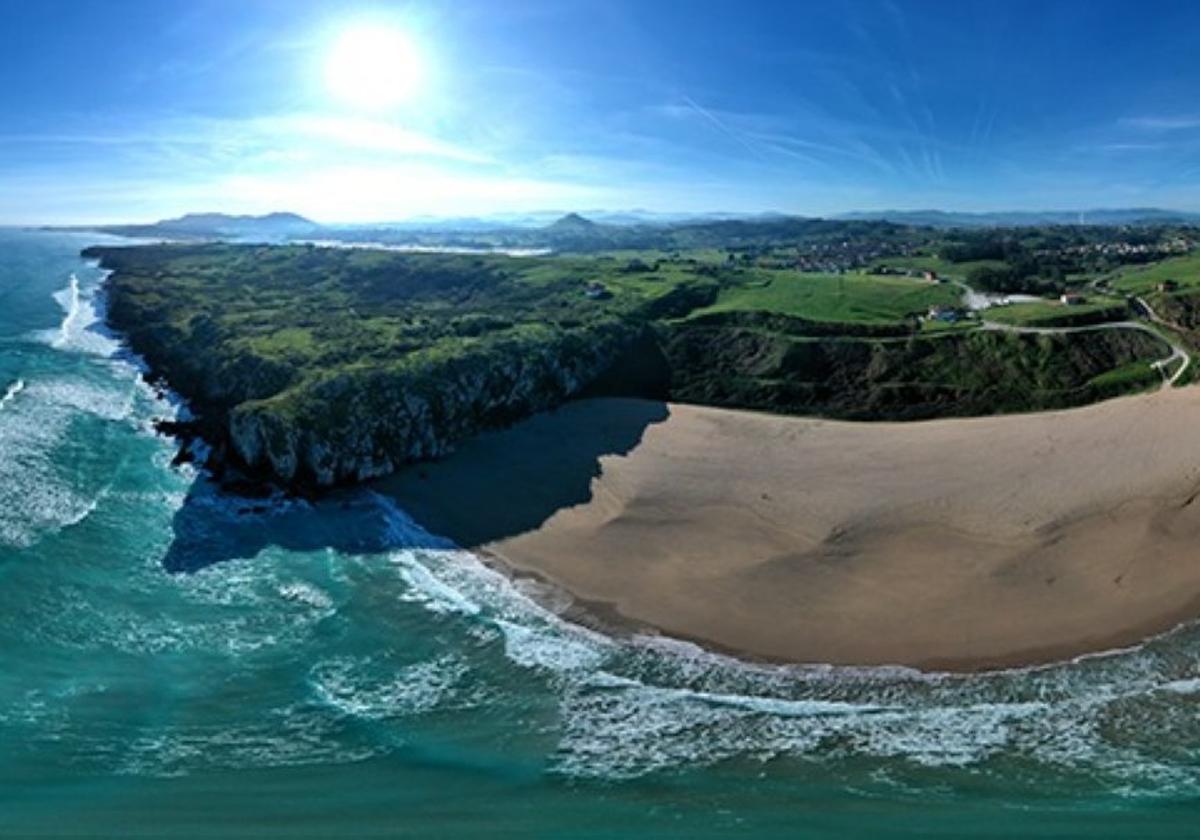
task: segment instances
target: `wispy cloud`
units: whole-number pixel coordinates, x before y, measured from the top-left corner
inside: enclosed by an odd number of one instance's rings
[[[828,170],[865,178],[881,176],[934,186],[945,179],[945,156],[956,160],[972,150],[978,158],[979,149],[970,150],[938,133],[933,113],[923,99],[914,100],[893,83],[884,89],[898,116],[889,119],[885,114],[870,111],[862,120],[834,114],[805,101],[789,102],[789,110],[772,113],[745,113],[704,107],[689,98],[649,109],[655,115],[675,120],[700,120],[768,164],[785,160],[808,164],[812,174]],[[859,171],[847,170],[847,164],[857,164]]]
[[[1119,124],[1131,128],[1152,131],[1175,131],[1200,128],[1200,115],[1142,115],[1144,116],[1126,117],[1119,120]]]
[[[1158,151],[1169,148],[1168,144],[1149,142],[1110,142],[1106,143],[1085,144],[1074,147],[1076,151],[1087,152],[1114,153]]]
[[[711,125],[718,131],[733,140],[760,160],[763,156],[762,150],[744,133],[732,127],[714,112],[701,106],[689,96],[684,95],[682,99],[685,105]]]
[[[234,159],[245,164],[274,160],[313,159],[327,157],[343,160],[346,154],[401,159],[440,159],[466,164],[490,164],[496,161],[483,151],[448,142],[394,123],[357,117],[312,113],[290,113],[243,119],[217,119],[193,118],[168,120],[147,128],[139,126],[131,130],[90,130],[0,134],[0,145],[121,147],[161,155],[189,155],[212,160]]]
[[[258,134],[260,139],[279,139],[293,137],[326,144],[342,149],[376,152],[405,157],[425,157],[446,159],[466,163],[486,164],[495,162],[491,156],[483,152],[447,142],[396,124],[352,117],[341,117],[310,114],[298,114],[279,117],[268,117],[251,121],[244,126],[252,134]]]

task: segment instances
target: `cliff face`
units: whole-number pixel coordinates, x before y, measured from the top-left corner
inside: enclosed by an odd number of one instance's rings
[[[228,442],[239,460],[250,468],[267,472],[286,483],[325,486],[386,475],[402,464],[442,456],[458,441],[481,430],[505,425],[535,412],[550,409],[576,395],[612,368],[637,342],[642,328],[613,324],[605,328],[563,334],[550,341],[517,341],[435,362],[336,375],[274,398],[240,404],[228,414]]]
[[[1014,335],[997,332],[965,332],[924,339],[890,339],[799,337],[734,326],[714,327],[694,322],[671,331],[663,346],[671,374],[670,394],[674,400],[695,403],[862,420],[906,420],[1044,410],[1084,404],[1158,384],[1162,377],[1146,362],[1169,354],[1169,346],[1145,332],[1108,330],[1050,335]],[[1137,365],[1136,377],[1114,380],[1105,375],[1111,371]]]
[[[482,430],[503,426],[578,396],[634,396],[782,412],[871,420],[1025,411],[1079,404],[1151,386],[1162,379],[1147,361],[1167,355],[1162,341],[1140,332],[1103,331],[1030,337],[969,330],[921,336],[912,320],[839,324],[774,312],[735,310],[692,314],[716,300],[720,284],[699,269],[560,259],[542,261],[445,255],[414,256],[304,248],[202,245],[88,249],[110,269],[108,317],[159,378],[188,400],[196,420],[168,430],[211,443],[212,467],[306,491],[385,475],[405,464],[445,455],[457,442]],[[584,294],[599,284],[605,295]]]
[[[510,342],[420,364],[340,374],[268,398],[240,403],[226,414],[224,435],[236,461],[291,486],[322,487],[387,475],[406,463],[442,457],[459,441],[482,430],[503,426],[587,392],[663,397],[698,403],[862,419],[911,419],[1066,407],[1113,395],[1090,381],[1107,370],[1164,353],[1154,338],[1140,333],[1103,332],[1034,338],[992,334],[948,336],[937,341],[795,340],[746,330],[693,327],[655,328],[614,323],[601,328],[567,332],[552,338]]]
[[[583,392],[665,397],[666,378],[647,306],[638,300],[596,303],[583,296],[583,281],[568,275],[532,286],[513,283],[508,262],[466,262],[292,249],[257,250],[199,245],[191,249],[88,249],[110,269],[108,319],[146,360],[154,376],[187,399],[196,422],[169,425],[173,433],[202,436],[211,446],[213,467],[268,480],[296,490],[310,490],[382,476],[407,463],[443,456],[462,438],[554,407]],[[708,284],[655,287],[655,311],[674,312],[713,298]],[[286,270],[272,275],[271,257],[281,259]]]

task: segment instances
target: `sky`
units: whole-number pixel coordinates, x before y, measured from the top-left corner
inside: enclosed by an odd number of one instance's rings
[[[0,0],[0,224],[147,221],[191,211],[295,211],[326,223],[559,210],[829,214],[874,209],[1008,210],[1151,206],[1200,211],[1200,64],[1195,47],[1200,5],[1194,2],[855,0],[718,2],[661,0],[473,0],[394,2],[271,0]]]

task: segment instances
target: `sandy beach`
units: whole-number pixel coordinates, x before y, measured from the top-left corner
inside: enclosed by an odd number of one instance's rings
[[[757,658],[795,662],[908,665],[927,669],[972,670],[1042,663],[1132,644],[1200,615],[1200,431],[1200,389],[1186,387],[1061,412],[914,423],[847,423],[631,400],[587,400],[471,441],[445,461],[407,470],[382,486],[427,527],[559,585],[582,601],[613,611],[629,622]]]

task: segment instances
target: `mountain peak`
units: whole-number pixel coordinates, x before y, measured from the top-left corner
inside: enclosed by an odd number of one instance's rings
[[[320,226],[306,218],[291,212],[278,211],[258,216],[250,215],[234,215],[217,212],[188,213],[176,218],[161,220],[152,226],[161,230],[200,235],[226,235],[273,233],[295,233],[314,230]]]
[[[575,212],[570,212],[560,218],[548,226],[548,230],[559,231],[576,232],[593,230],[598,226],[597,223],[586,218]]]

